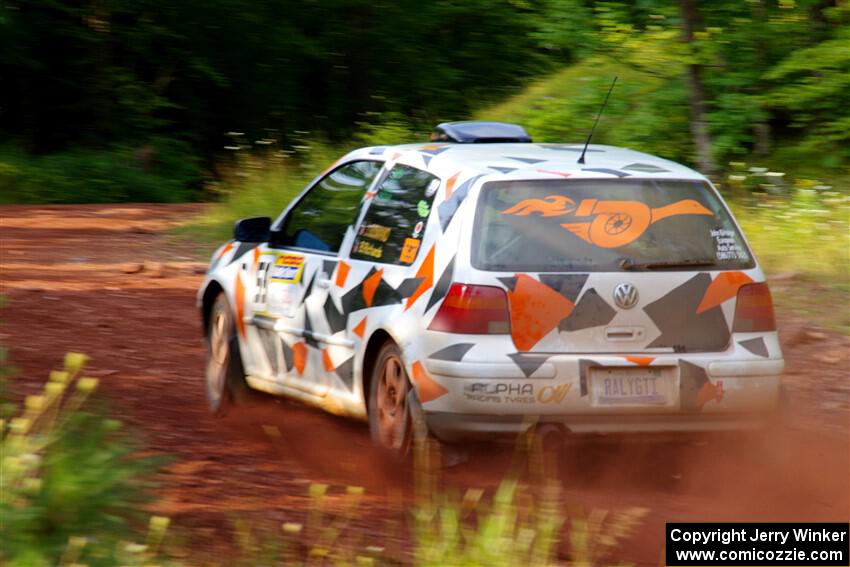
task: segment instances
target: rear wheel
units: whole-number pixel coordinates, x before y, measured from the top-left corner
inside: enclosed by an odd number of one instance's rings
[[[406,456],[411,447],[412,433],[410,410],[407,401],[407,395],[410,389],[410,382],[405,370],[401,352],[398,346],[390,341],[381,346],[376,363],[373,367],[370,383],[369,410],[369,421],[372,440],[377,447],[391,456],[398,458]]]
[[[234,319],[225,295],[221,293],[216,299],[211,310],[207,332],[206,390],[209,409],[215,416],[223,416],[234,403],[241,400],[247,393],[248,388],[246,384],[236,337]]]

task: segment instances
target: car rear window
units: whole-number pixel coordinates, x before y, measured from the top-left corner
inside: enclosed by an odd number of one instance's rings
[[[726,209],[715,192],[705,182],[649,179],[503,181],[486,183],[482,188],[478,204],[473,241],[472,264],[478,269],[498,271],[614,271],[643,268],[656,270],[739,269],[753,267],[750,252]]]

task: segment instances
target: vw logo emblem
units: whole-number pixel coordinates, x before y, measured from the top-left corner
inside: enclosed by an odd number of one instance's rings
[[[638,292],[636,287],[629,283],[621,283],[614,288],[613,297],[616,305],[623,309],[629,309],[635,306],[638,300]]]

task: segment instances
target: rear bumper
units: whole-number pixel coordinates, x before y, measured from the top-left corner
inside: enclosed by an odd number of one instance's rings
[[[591,434],[634,434],[642,439],[671,439],[680,434],[756,430],[766,428],[776,420],[776,412],[744,414],[723,414],[625,415],[524,416],[514,415],[483,415],[431,412],[424,415],[429,430],[441,440],[451,442],[469,439],[496,440],[500,437],[512,437],[525,432],[534,425],[553,424],[562,427],[565,433],[582,435]]]
[[[649,357],[630,357],[626,355],[611,355],[607,354],[589,355],[538,355],[531,353],[514,362],[503,362],[455,361],[432,359],[426,361],[427,369],[433,374],[451,379],[525,379],[530,378],[535,381],[557,378],[561,374],[575,372],[581,365],[582,360],[586,360],[596,366],[621,366],[634,364],[628,359],[647,358],[652,359],[651,366],[677,366],[684,360],[703,367],[711,378],[758,376],[778,376],[784,371],[784,358],[736,358],[728,356],[721,357],[714,353],[690,355],[686,358],[664,355]],[[528,372],[523,370],[523,365],[532,370]]]
[[[781,379],[784,363],[783,358],[745,357],[702,353],[685,355],[667,354],[648,357],[552,355],[534,363],[532,371],[524,370],[515,363],[428,360],[427,368],[445,390],[444,394],[424,404],[421,411],[429,429],[440,438],[447,441],[473,437],[488,438],[502,434],[513,435],[523,432],[536,423],[556,424],[568,432],[579,434],[654,433],[739,431],[761,428],[775,420],[780,401]],[[656,376],[659,384],[663,384],[664,394],[647,402],[637,399],[624,404],[608,396],[598,385],[608,380],[605,373],[611,368],[631,374]]]

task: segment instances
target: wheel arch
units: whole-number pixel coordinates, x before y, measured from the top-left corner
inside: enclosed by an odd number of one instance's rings
[[[364,405],[368,413],[370,411],[369,404],[371,385],[372,371],[373,367],[377,360],[378,354],[381,348],[388,340],[398,344],[394,337],[386,329],[380,328],[374,331],[370,336],[365,347],[364,351],[361,374],[361,382]]]
[[[206,336],[212,307],[216,298],[220,293],[224,293],[224,288],[218,281],[213,279],[207,285],[203,292],[201,304],[202,330],[203,335]]]

